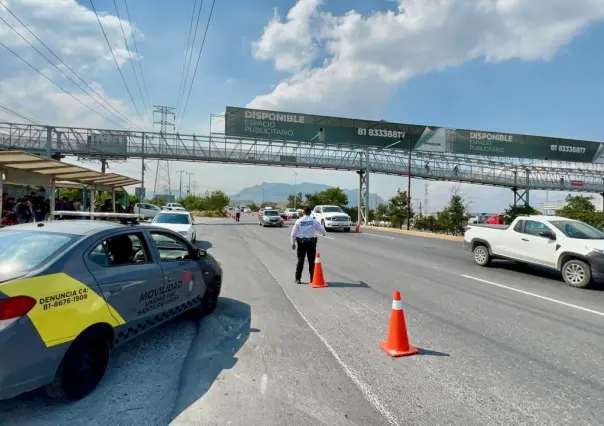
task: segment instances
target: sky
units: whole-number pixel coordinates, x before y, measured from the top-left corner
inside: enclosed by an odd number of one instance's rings
[[[602,141],[604,130],[604,0],[297,0],[215,0],[195,78],[188,93],[213,0],[203,1],[188,80],[181,91],[184,59],[195,0],[173,1],[145,0],[0,0],[0,42],[31,64],[32,68],[0,44],[0,121],[25,122],[25,118],[7,113],[3,106],[43,124],[84,127],[152,129],[153,104],[177,107],[177,128],[180,133],[206,134],[220,127],[221,121],[211,123],[211,114],[222,114],[227,105],[367,119]],[[297,175],[285,168],[194,163],[170,163],[171,188],[179,188],[179,169],[191,173],[197,192],[220,189],[230,193],[264,182],[314,182],[349,188],[358,187],[358,176],[352,172],[297,169]],[[467,198],[473,211],[497,212],[512,202],[512,190],[462,184],[458,191]],[[372,175],[369,188],[386,200],[407,186],[407,178]],[[429,182],[429,210],[435,210],[445,205],[457,183]],[[141,178],[141,161],[109,164],[109,170]],[[104,99],[88,96],[57,69],[79,82],[66,68],[67,64],[83,81]],[[146,189],[154,188],[155,162],[147,162]],[[411,197],[424,197],[424,181],[413,181]],[[53,56],[17,21],[16,16],[63,61]],[[8,26],[7,22],[49,58],[48,62]],[[536,190],[530,196],[537,208],[547,196]],[[113,51],[113,57],[92,7],[94,6]],[[549,192],[549,200],[561,199],[567,194]],[[99,163],[86,162],[84,166],[99,170]]]

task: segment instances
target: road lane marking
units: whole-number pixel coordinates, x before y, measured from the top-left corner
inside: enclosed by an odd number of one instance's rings
[[[335,240],[335,238],[326,236],[322,236],[323,238],[332,239],[330,240]]]
[[[394,426],[400,425],[397,419],[380,400],[378,396],[372,391],[371,387],[360,379],[354,370],[345,363],[336,351],[327,340],[313,325],[304,314],[289,294],[285,287],[277,278],[266,264],[256,255],[258,259],[264,266],[266,270],[272,277],[282,288],[285,295],[300,316],[308,326],[320,340],[332,355],[347,375],[359,389],[368,402],[380,413],[384,416],[389,425]]]
[[[497,287],[503,288],[512,291],[555,303],[590,313],[601,316],[604,316],[604,312],[594,310],[577,305],[572,304],[555,299],[522,290],[516,288],[503,285],[479,278],[466,275],[460,275],[463,277],[484,283]]]
[[[363,234],[373,236],[389,239],[395,240],[397,238],[382,235],[369,233],[365,232],[363,232]]]

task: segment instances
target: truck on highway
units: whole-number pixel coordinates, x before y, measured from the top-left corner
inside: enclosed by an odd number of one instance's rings
[[[519,216],[509,225],[470,224],[466,228],[463,245],[466,250],[473,252],[475,262],[481,266],[489,266],[493,259],[503,259],[555,269],[561,272],[564,281],[571,286],[581,288],[588,287],[592,280],[601,278],[604,274],[604,233],[586,223],[562,217],[532,215],[534,216]]]

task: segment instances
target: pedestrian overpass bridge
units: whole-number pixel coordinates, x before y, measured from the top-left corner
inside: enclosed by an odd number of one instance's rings
[[[515,193],[514,202],[529,203],[530,190],[541,190],[598,193],[604,193],[604,165],[476,156],[461,154],[410,151],[402,149],[337,145],[231,137],[216,133],[206,136],[186,134],[125,131],[37,125],[0,122],[0,150],[19,150],[48,157],[57,155],[74,156],[84,159],[126,160],[135,158],[181,161],[354,171],[359,174],[360,221],[368,216],[370,175],[374,173],[412,177],[418,179],[459,182],[509,188]]]

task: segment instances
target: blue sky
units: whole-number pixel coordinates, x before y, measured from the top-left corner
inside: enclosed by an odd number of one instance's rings
[[[604,39],[604,4],[588,0],[549,0],[537,3],[533,0],[433,0],[429,1],[357,0],[243,1],[217,0],[181,132],[207,133],[211,113],[221,113],[226,105],[260,107],[330,115],[595,140],[600,140],[604,131],[604,62],[600,54]],[[1,0],[74,67],[87,82],[95,82],[112,104],[133,119],[137,116],[110,55],[88,0]],[[170,2],[155,0],[127,0],[151,103],[176,106],[193,0]],[[116,127],[59,93],[1,47],[0,102],[45,123],[106,127]],[[293,174],[288,169],[206,164],[172,164],[172,169],[193,171],[199,189],[224,189],[230,192],[262,182],[293,182]],[[122,70],[141,113],[145,111],[123,46],[113,0],[94,0],[95,8],[102,13],[107,34],[120,59]],[[506,206],[513,199],[509,190],[464,185],[460,190],[473,200],[473,210],[495,211]],[[75,93],[79,90],[55,72],[0,21],[0,39]],[[297,180],[353,187],[358,184],[355,173],[299,170]],[[406,187],[406,178],[375,176],[370,184],[384,199],[393,195],[398,187]],[[451,184],[430,183],[430,209],[441,207],[450,195]],[[201,42],[212,0],[204,0],[196,46]],[[139,161],[117,166],[124,173],[140,178]],[[123,0],[116,0],[126,31],[130,31]],[[413,191],[423,193],[423,182],[414,182]],[[0,5],[0,16],[13,22]],[[566,194],[550,194],[550,199],[561,198]],[[543,194],[534,194],[531,199],[543,200]],[[0,115],[0,119],[19,121],[13,117]],[[409,19],[401,20],[402,6]]]

